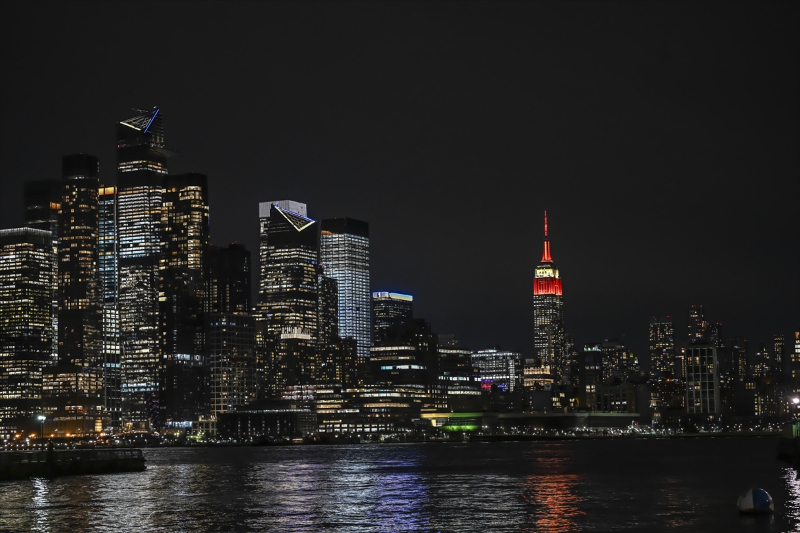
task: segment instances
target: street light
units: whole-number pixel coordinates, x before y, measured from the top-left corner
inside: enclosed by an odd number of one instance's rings
[[[44,435],[43,430],[43,426],[45,419],[46,421],[46,416],[42,415],[38,415],[38,417],[37,417],[40,422],[40,437],[42,440]]]

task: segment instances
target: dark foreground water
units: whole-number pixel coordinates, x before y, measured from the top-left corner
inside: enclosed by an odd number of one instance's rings
[[[470,444],[434,444],[146,449],[147,471],[140,473],[71,477],[0,483],[0,530],[62,532],[94,531],[169,532],[323,531],[362,532],[385,531],[683,531],[714,532],[798,530],[800,522],[800,485],[793,470],[776,460],[776,438],[733,438],[723,439],[620,440]],[[740,517],[736,509],[737,494],[751,486],[766,488],[775,501],[776,511],[772,517]]]

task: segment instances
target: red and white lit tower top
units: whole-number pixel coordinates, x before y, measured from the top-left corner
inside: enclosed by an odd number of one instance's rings
[[[544,242],[542,259],[540,265],[536,267],[535,276],[533,283],[533,295],[562,295],[562,281],[558,269],[554,267],[550,249],[550,244],[548,234],[547,212],[545,210],[544,217]]]

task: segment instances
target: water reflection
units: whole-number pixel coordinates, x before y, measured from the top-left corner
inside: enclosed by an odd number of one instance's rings
[[[574,469],[572,455],[561,444],[532,451],[526,454],[526,460],[535,461],[536,473],[526,476],[523,484],[522,497],[528,506],[528,530],[537,531],[581,531],[580,518],[587,514],[581,508],[583,499],[579,494],[584,475],[569,472]]]
[[[794,527],[795,530],[800,529],[800,500],[800,480],[798,480],[798,474],[796,470],[789,467],[783,468],[783,478],[788,494],[785,504],[785,511],[790,524]]]

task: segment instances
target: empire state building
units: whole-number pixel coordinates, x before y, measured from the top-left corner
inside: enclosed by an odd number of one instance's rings
[[[545,210],[544,219],[544,233],[543,252],[541,263],[536,267],[533,285],[534,337],[534,343],[536,358],[542,366],[550,366],[552,372],[557,379],[568,374],[568,356],[565,343],[563,312],[562,281],[558,270],[554,265],[551,254],[548,233],[547,214]]]

